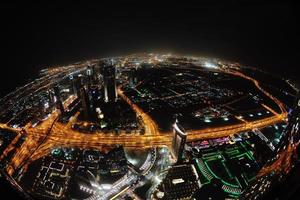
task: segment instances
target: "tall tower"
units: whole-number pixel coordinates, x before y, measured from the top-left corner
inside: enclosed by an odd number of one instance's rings
[[[136,68],[132,68],[131,70],[130,68],[129,77],[129,83],[130,87],[134,87],[137,82],[137,76],[136,78],[137,69]]]
[[[62,114],[63,112],[64,114],[64,108],[63,104],[61,100],[60,91],[58,86],[55,86],[54,89],[54,94],[56,101],[56,108],[60,110]]]
[[[76,76],[73,77],[73,82],[74,94],[76,94],[79,98],[80,96],[80,89],[82,86],[82,77]]]
[[[177,163],[179,163],[183,160],[184,156],[185,146],[187,135],[185,132],[185,130],[178,124],[178,120],[176,119],[175,123],[173,125],[173,136],[171,152],[175,159]]]
[[[90,117],[90,104],[88,95],[84,87],[82,86],[80,89],[80,95],[82,106],[84,117],[87,121]]]
[[[102,72],[104,84],[104,101],[107,102],[115,102],[117,101],[117,97],[116,80],[116,70],[115,66],[111,65],[104,65],[102,69]]]
[[[76,93],[81,102],[82,107],[83,115],[86,120],[88,120],[90,119],[91,109],[90,101],[88,93],[85,88],[82,82],[82,78],[81,76],[77,76],[74,81],[74,88],[76,89]]]
[[[76,86],[75,82],[76,80],[73,74],[70,74],[69,77],[70,82],[71,80],[72,87],[72,91],[74,95],[77,95]]]
[[[86,71],[87,81],[87,86],[89,92],[91,86],[93,82],[93,73],[94,73],[91,66],[88,66]]]

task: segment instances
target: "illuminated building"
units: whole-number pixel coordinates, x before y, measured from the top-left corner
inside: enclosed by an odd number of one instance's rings
[[[137,72],[136,68],[132,68],[130,71],[129,76],[129,85],[132,87],[137,83],[136,70]]]
[[[87,121],[90,117],[91,113],[91,108],[90,99],[88,93],[90,91],[86,91],[86,89],[82,83],[82,81],[83,81],[81,76],[77,76],[73,82],[74,86],[75,92],[80,99],[82,107],[84,117]]]
[[[87,86],[89,92],[91,86],[93,82],[93,71],[91,67],[92,66],[88,66],[86,71],[87,81]]]
[[[49,102],[54,103],[56,102],[56,98],[54,94],[53,90],[49,89],[51,90],[48,90],[49,100]]]
[[[75,78],[73,74],[70,74],[69,77],[70,80],[72,85],[72,90],[73,94],[76,94],[76,89]]]
[[[90,103],[88,95],[84,87],[81,87],[80,90],[80,96],[82,105],[83,115],[84,113],[84,117],[87,121],[90,117]]]
[[[109,64],[110,65],[103,65],[102,72],[104,84],[104,101],[107,102],[116,102],[117,100],[116,80],[116,70],[114,66]]]
[[[92,80],[92,85],[98,85],[99,83],[99,74],[100,76],[99,66],[97,65],[93,65],[91,66],[92,74],[92,78],[91,76]]]
[[[195,166],[191,164],[180,164],[172,167],[168,172],[166,176],[163,180],[159,185],[154,193],[154,198],[152,199],[160,199],[164,200],[169,199],[179,200],[184,199],[191,199],[192,194],[196,191],[201,187],[199,180],[198,182],[199,177],[197,172]]]
[[[100,94],[99,87],[96,85],[91,85],[89,92],[90,94],[90,104],[92,105],[90,105],[92,109],[95,109],[95,106],[100,98]]]
[[[300,94],[298,91],[297,97],[296,97],[293,109],[289,117],[289,121],[287,129],[289,133],[290,131],[293,139],[293,143],[297,143],[300,139],[300,126],[299,128],[300,120]]]
[[[56,101],[56,108],[60,110],[62,114],[63,112],[64,114],[64,107],[61,100],[60,91],[58,86],[55,86],[54,89],[54,93]]]
[[[76,94],[79,98],[80,94],[80,89],[82,86],[82,78],[78,76],[76,76],[72,81],[74,90],[74,94]]]
[[[182,161],[184,157],[184,152],[187,135],[185,132],[185,130],[178,124],[177,119],[173,126],[173,133],[172,148],[171,150],[174,157],[177,163]]]

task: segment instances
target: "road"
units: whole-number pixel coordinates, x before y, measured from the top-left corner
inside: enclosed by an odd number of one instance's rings
[[[25,140],[20,148],[15,149],[16,151],[6,170],[10,175],[14,174],[16,169],[19,169],[21,164],[25,171],[31,162],[40,158],[48,154],[54,147],[67,147],[90,148],[101,149],[101,146],[106,145],[111,145],[120,144],[126,147],[139,148],[147,148],[155,146],[171,146],[172,138],[172,132],[161,132],[158,127],[156,122],[151,117],[135,104],[125,95],[119,86],[118,91],[119,96],[125,100],[143,121],[145,128],[145,135],[131,134],[126,134],[124,130],[118,135],[112,134],[106,134],[100,131],[93,134],[82,133],[72,129],[70,125],[58,122],[54,122],[58,115],[58,111],[54,111],[50,117],[42,123],[35,127],[27,126],[22,131],[8,127],[4,124],[0,124],[1,128],[12,130],[20,134],[24,134]],[[236,133],[254,129],[258,129],[283,121],[287,115],[284,104],[262,88],[260,86],[258,81],[238,71],[228,70],[223,72],[238,76],[250,81],[263,93],[277,104],[281,111],[281,113],[274,113],[273,116],[262,119],[249,122],[240,121],[241,123],[234,125],[228,125],[220,127],[214,127],[196,130],[187,131],[188,137],[188,141],[221,137],[232,135]],[[13,142],[5,152],[6,156],[13,148]],[[69,99],[63,103],[71,103],[71,99]],[[47,139],[44,138],[47,133]],[[24,160],[26,163],[23,167]],[[51,130],[48,134],[48,132],[51,127]]]

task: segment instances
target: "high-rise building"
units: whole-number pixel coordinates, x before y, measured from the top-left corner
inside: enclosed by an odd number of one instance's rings
[[[74,95],[77,94],[75,82],[76,80],[73,74],[71,74],[70,73],[69,78],[72,84],[72,91]]]
[[[184,158],[185,145],[186,141],[187,135],[184,129],[179,125],[177,119],[173,125],[173,136],[171,152],[175,159],[177,163],[181,162]]]
[[[54,98],[56,99],[55,104],[56,102],[56,108],[60,110],[62,114],[63,112],[64,114],[64,108],[63,104],[61,100],[60,91],[58,86],[55,86],[54,89]]]
[[[83,115],[84,113],[84,117],[87,121],[90,117],[90,103],[88,95],[84,87],[81,87],[80,90],[80,96],[82,105]]]
[[[117,97],[116,80],[116,67],[110,64],[108,65],[104,64],[102,67],[102,73],[104,85],[104,101],[107,102],[115,102],[117,101]]]
[[[137,81],[137,76],[136,78],[137,70],[136,68],[132,68],[131,70],[130,68],[129,77],[129,83],[130,87],[134,87],[136,85]]]
[[[92,74],[92,85],[96,85],[99,83],[97,81],[99,73],[99,67],[95,64],[91,66]]]
[[[90,88],[93,83],[93,71],[91,66],[88,66],[86,71],[87,81],[87,85],[89,91],[90,89]]]
[[[91,107],[90,100],[88,92],[84,86],[82,76],[78,76],[74,78],[74,87],[76,91],[76,93],[81,102],[83,114],[85,120],[89,120],[91,116]]]
[[[52,103],[50,104],[54,103],[53,104],[56,103],[56,98],[54,94],[53,90],[49,89],[48,91],[49,99],[49,103]]]
[[[92,85],[89,92],[90,92],[90,100],[91,108],[93,109],[97,108],[95,107],[97,103],[100,99],[101,95],[100,94],[99,87],[96,85]]]
[[[79,98],[80,96],[80,88],[83,86],[82,81],[82,77],[80,76],[76,76],[73,78],[73,82],[74,94],[76,94]]]

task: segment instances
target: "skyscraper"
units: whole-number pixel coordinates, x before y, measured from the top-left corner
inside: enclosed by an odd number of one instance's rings
[[[55,104],[56,102],[56,108],[60,110],[62,114],[63,112],[64,114],[64,108],[63,104],[61,100],[60,91],[58,86],[55,86],[54,89],[54,95],[56,100]]]
[[[71,83],[73,83],[74,93],[75,94],[79,97],[80,97],[80,89],[82,86],[82,78],[78,76],[74,76],[73,78],[73,82]]]
[[[85,120],[88,120],[90,117],[90,103],[88,95],[84,87],[82,86],[80,89],[80,95],[82,106],[82,108]]]
[[[87,87],[89,92],[91,86],[93,83],[93,73],[94,73],[91,67],[92,66],[88,66],[86,71],[87,81]]]
[[[136,68],[132,68],[131,70],[130,68],[129,77],[129,83],[130,87],[134,87],[137,82],[137,76],[136,78],[137,69]]]
[[[85,120],[89,120],[91,115],[91,106],[89,97],[88,92],[84,86],[82,82],[83,80],[81,76],[77,76],[74,81],[74,88],[76,89],[76,93],[81,102],[83,114]]]
[[[183,160],[184,156],[185,145],[187,136],[184,129],[178,123],[177,118],[175,122],[173,125],[173,138],[171,152],[175,159],[177,163],[181,162]]]
[[[72,91],[74,95],[77,94],[75,82],[76,80],[73,74],[70,74],[69,77],[70,80],[72,85]]]
[[[107,102],[116,102],[117,100],[116,80],[116,67],[110,64],[108,65],[104,64],[102,67],[102,72],[104,84],[104,101]]]
[[[100,94],[99,87],[96,85],[92,85],[89,92],[90,94],[90,104],[91,108],[95,110],[96,107],[95,107],[100,98]]]

